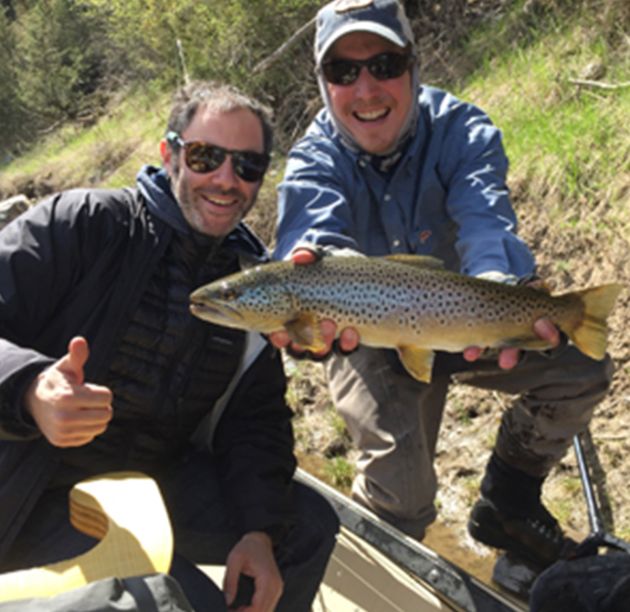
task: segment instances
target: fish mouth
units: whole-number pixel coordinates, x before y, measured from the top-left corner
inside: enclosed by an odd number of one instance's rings
[[[243,321],[243,316],[236,310],[226,305],[209,304],[195,301],[191,301],[190,308],[190,312],[198,318],[213,322],[222,322],[226,321],[235,322]]]

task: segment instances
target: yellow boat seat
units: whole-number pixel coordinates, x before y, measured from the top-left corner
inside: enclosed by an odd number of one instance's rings
[[[0,574],[0,602],[39,597],[50,597],[107,577],[125,578],[156,573],[168,573],[173,555],[173,536],[169,518],[159,488],[153,479],[139,472],[116,472],[106,474],[83,481],[75,485],[70,492],[70,519],[74,527],[80,531],[100,540],[92,549],[76,557],[44,566]]]

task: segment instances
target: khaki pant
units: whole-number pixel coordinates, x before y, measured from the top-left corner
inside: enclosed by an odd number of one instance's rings
[[[507,463],[533,476],[545,476],[567,451],[575,434],[586,428],[596,405],[606,394],[612,378],[612,364],[609,357],[600,362],[589,359],[571,345],[550,353],[525,352],[515,369],[507,371],[498,368],[496,359],[468,363],[458,354],[437,353],[431,384],[420,383],[407,374],[393,351],[364,347],[347,357],[334,356],[325,365],[333,401],[346,423],[353,440],[360,452],[353,489],[355,499],[409,535],[422,539],[426,527],[436,518],[434,503],[437,487],[434,463],[437,438],[449,385],[452,381],[520,396],[503,415],[494,451]]]

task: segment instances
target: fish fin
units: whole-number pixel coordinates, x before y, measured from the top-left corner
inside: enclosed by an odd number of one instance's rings
[[[403,365],[410,375],[422,382],[429,383],[431,380],[434,357],[433,350],[423,349],[410,345],[397,346],[399,357]]]
[[[407,254],[393,254],[384,256],[385,259],[399,263],[422,268],[435,269],[444,269],[444,263],[439,259],[431,256]]]
[[[319,352],[325,349],[326,345],[321,336],[317,317],[311,314],[300,314],[297,318],[285,323],[284,326],[288,333],[291,340],[306,349],[315,352]]]
[[[621,284],[608,284],[572,293],[581,300],[584,307],[584,313],[582,319],[570,329],[561,328],[569,337],[579,350],[593,359],[600,360],[604,358],[606,351],[608,328],[606,321],[622,288]]]

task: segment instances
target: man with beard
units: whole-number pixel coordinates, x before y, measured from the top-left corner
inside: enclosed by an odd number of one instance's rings
[[[81,189],[58,193],[33,207],[0,231],[0,482],[15,484],[0,489],[0,571],[7,571],[76,556],[95,545],[93,540],[70,527],[67,510],[69,489],[80,480],[110,471],[137,469],[158,481],[173,524],[176,549],[171,569],[196,611],[225,609],[234,603],[239,585],[253,591],[249,611],[309,611],[333,547],[338,526],[336,514],[319,494],[292,480],[295,468],[291,412],[284,400],[285,380],[279,355],[262,337],[204,323],[190,315],[188,295],[196,287],[241,269],[241,265],[267,259],[264,247],[242,220],[254,204],[269,161],[273,137],[266,108],[231,87],[197,81],[177,91],[160,151],[164,168],[142,167],[134,189]],[[197,569],[196,564],[226,564],[225,596]],[[8,478],[15,471],[24,478]]]

